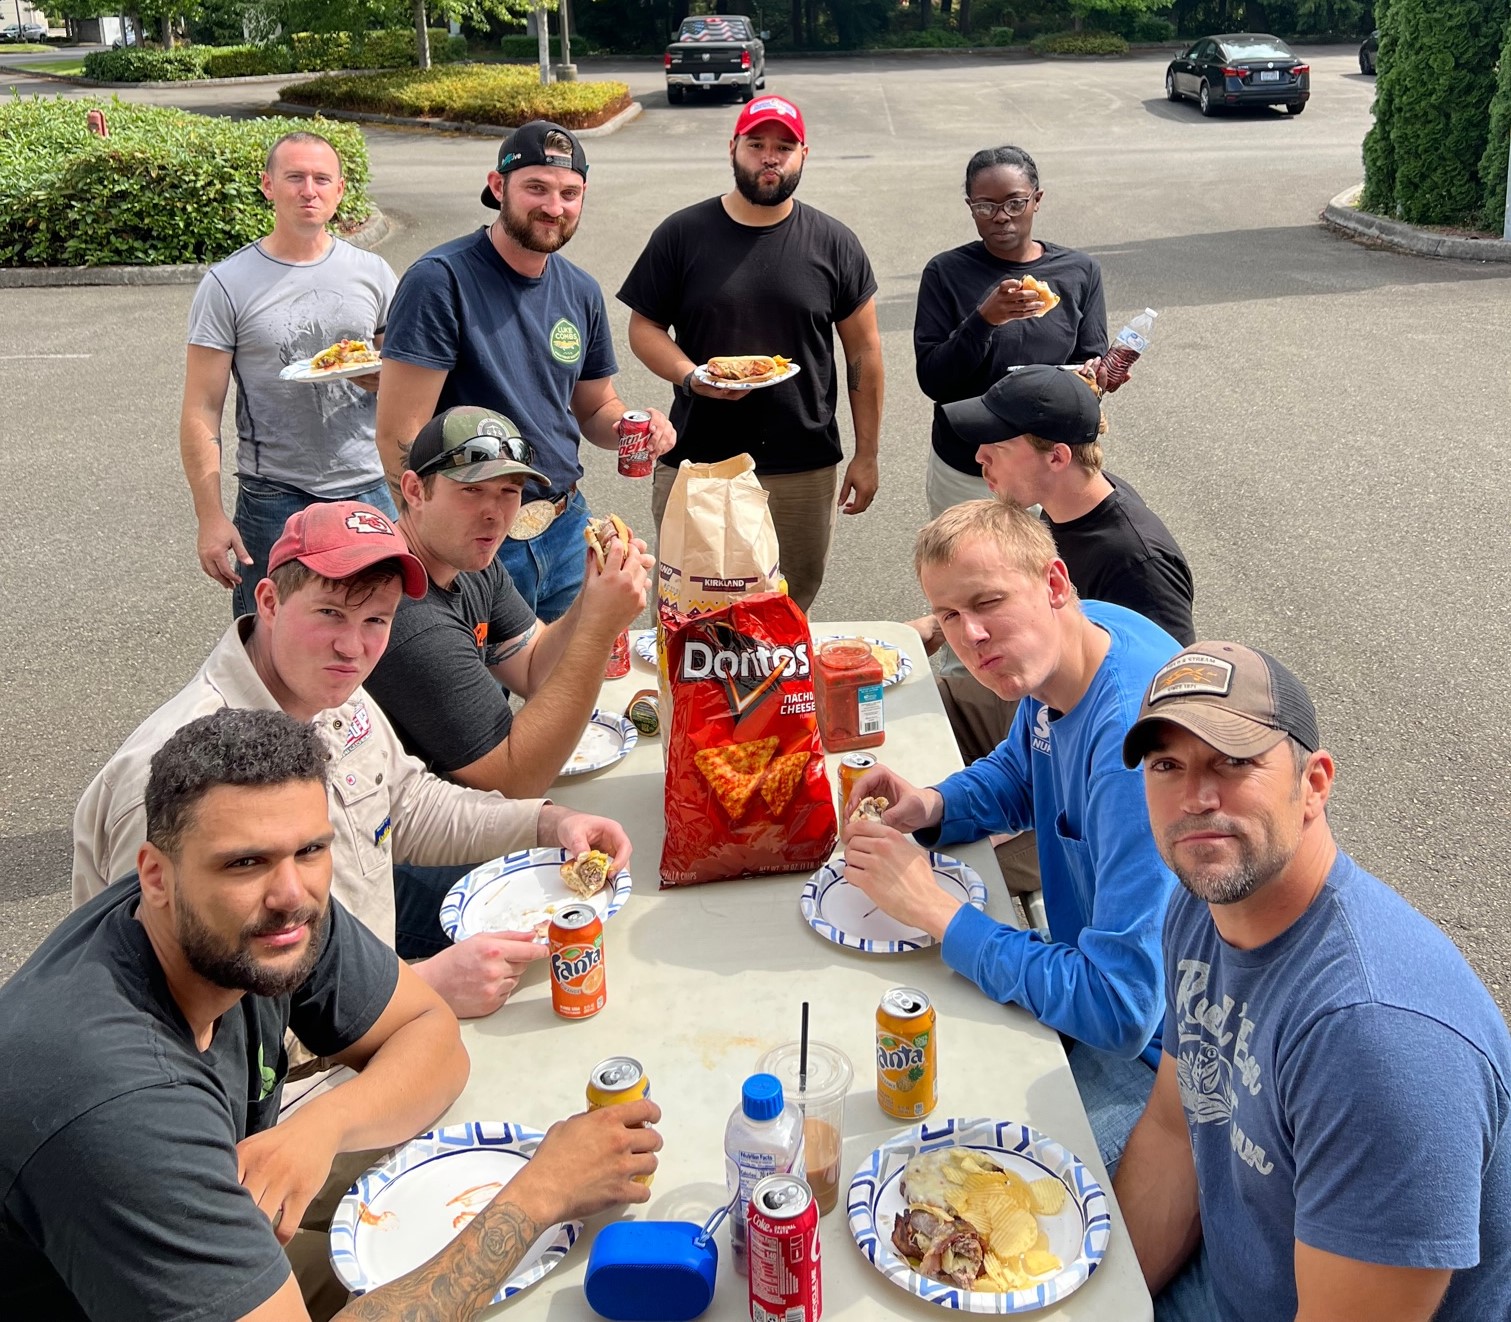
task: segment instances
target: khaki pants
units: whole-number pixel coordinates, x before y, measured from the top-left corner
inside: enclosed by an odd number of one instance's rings
[[[807,613],[821,588],[835,525],[839,467],[834,466],[800,473],[761,476],[757,479],[769,496],[768,505],[779,544],[781,566],[791,598]],[[672,466],[657,462],[653,482],[653,517],[658,533],[677,471]]]
[[[991,752],[1006,736],[1018,704],[1003,699],[992,693],[966,672],[936,675],[936,683],[964,762],[968,765]],[[1026,895],[1041,889],[1035,831],[1025,830],[995,846],[996,857],[1009,891],[1015,895]]]
[[[293,1239],[286,1247],[286,1253],[313,1322],[327,1322],[346,1306],[350,1296],[331,1266],[328,1229],[338,1204],[357,1178],[389,1155],[388,1150],[338,1153],[323,1187],[311,1202]]]

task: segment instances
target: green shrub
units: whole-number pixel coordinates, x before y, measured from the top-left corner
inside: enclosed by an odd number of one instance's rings
[[[356,58],[352,32],[297,32],[289,35],[288,40],[297,72],[351,69]]]
[[[1133,40],[1140,43],[1151,44],[1169,44],[1174,42],[1176,35],[1175,25],[1169,19],[1146,13],[1138,13],[1133,24]]]
[[[1380,15],[1380,56],[1374,108],[1375,122],[1364,142],[1365,186],[1361,201],[1363,209],[1418,225],[1473,225],[1480,219],[1495,182],[1481,174],[1487,155],[1492,98],[1496,92],[1496,63],[1501,54],[1511,0],[1391,0]]]
[[[925,30],[895,30],[878,34],[870,43],[871,47],[878,49],[944,49],[970,47],[972,43],[969,38],[952,29],[933,26]]]
[[[1122,37],[1112,33],[1084,31],[1044,34],[1034,39],[1030,46],[1037,55],[1090,56],[1123,55],[1127,50],[1127,41]]]
[[[994,47],[1002,47],[1011,46],[1014,33],[1013,27],[995,26],[988,30],[986,45]]]
[[[515,34],[509,34],[500,38],[500,49],[506,59],[519,60],[538,61],[538,39],[534,36]],[[558,47],[558,43],[554,41],[549,44],[553,47],[553,58]]]
[[[128,46],[124,49],[93,52],[85,56],[83,70],[85,78],[109,82],[184,81],[204,78],[205,48],[190,47],[164,50]]]
[[[204,78],[228,78],[290,73],[295,71],[292,53],[283,47],[243,45],[211,49],[204,59]]]
[[[479,64],[386,73],[323,77],[283,89],[281,95],[287,100],[324,109],[340,109],[411,117],[437,118],[502,126],[518,125],[535,118],[548,118],[570,128],[588,127],[601,122],[630,103],[627,85],[617,82],[572,82],[541,86],[534,70],[516,66]]]
[[[1484,180],[1485,190],[1482,223],[1484,228],[1495,233],[1502,233],[1506,217],[1508,156],[1511,152],[1511,21],[1508,21],[1504,42],[1500,53],[1498,83],[1491,104],[1487,145],[1479,166],[1480,177]]]
[[[292,127],[287,119],[228,120],[118,101],[36,99],[0,104],[0,157],[8,167],[0,173],[0,266],[146,265],[216,261],[268,232],[273,215],[257,184],[268,148]],[[337,215],[337,228],[353,225],[372,213],[366,191],[369,169],[364,140],[356,126],[318,121],[308,127],[328,138],[342,157],[348,187]],[[85,114],[90,107],[106,110],[112,135],[104,140],[87,131]]]

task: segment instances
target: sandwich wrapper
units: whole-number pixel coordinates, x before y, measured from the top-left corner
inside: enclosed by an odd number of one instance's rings
[[[684,1221],[621,1221],[605,1226],[593,1242],[583,1287],[588,1303],[598,1314],[615,1322],[685,1322],[706,1312],[714,1294],[719,1254],[712,1233],[733,1207],[733,1203],[717,1210],[703,1227]]]

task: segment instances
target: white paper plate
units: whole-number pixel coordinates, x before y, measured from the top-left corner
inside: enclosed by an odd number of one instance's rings
[[[635,656],[653,668],[657,667],[656,642],[656,630],[650,630],[635,637],[632,641],[632,649]]]
[[[279,373],[279,379],[300,382],[328,382],[369,375],[380,370],[381,362],[318,370],[313,369],[311,365],[313,360],[300,360],[285,367]]]
[[[599,709],[595,709],[575,750],[559,773],[559,778],[585,774],[605,769],[623,759],[636,745],[638,738],[636,727],[624,716]]]
[[[737,391],[745,391],[765,388],[790,380],[801,371],[800,365],[791,361],[781,372],[767,380],[756,382],[729,382],[712,378],[702,364],[694,368],[694,376],[701,383],[719,389]]]
[[[912,663],[907,653],[900,645],[889,643],[884,640],[872,638],[859,639],[871,646],[888,648],[898,653],[898,666],[891,676],[883,680],[883,687],[889,687],[904,680],[910,676],[912,669]],[[836,641],[853,641],[856,635],[830,635],[813,639],[815,654],[823,644]]]
[[[1049,1137],[1019,1123],[982,1118],[928,1121],[896,1135],[872,1152],[854,1176],[848,1193],[847,1211],[851,1232],[862,1252],[892,1283],[928,1302],[962,1311],[989,1314],[1026,1313],[1061,1301],[1086,1281],[1102,1262],[1111,1233],[1107,1196],[1082,1161]],[[976,1148],[1029,1181],[1051,1176],[1062,1180],[1069,1194],[1059,1215],[1038,1218],[1049,1239],[1051,1249],[1065,1264],[1060,1273],[1008,1294],[968,1291],[919,1275],[890,1243],[895,1215],[904,1208],[899,1180],[909,1160],[917,1153],[947,1147]]]
[[[531,1156],[544,1136],[541,1131],[514,1124],[485,1121],[443,1127],[416,1137],[383,1164],[360,1177],[339,1205],[330,1227],[331,1263],[348,1290],[358,1295],[387,1284],[422,1264],[449,1243]],[[556,1223],[543,1232],[493,1298],[494,1304],[522,1291],[551,1271],[571,1248],[583,1228],[580,1221]]]
[[[845,860],[837,856],[811,876],[802,890],[799,902],[803,919],[820,935],[837,944],[869,953],[898,954],[938,944],[930,934],[902,923],[886,915],[862,890],[845,880]],[[929,858],[937,884],[947,893],[976,908],[985,910],[988,890],[975,870],[951,856],[930,852]]]
[[[439,924],[453,942],[489,931],[528,931],[549,920],[556,911],[569,903],[588,903],[605,921],[616,914],[632,892],[631,873],[623,869],[602,889],[585,900],[567,888],[558,870],[568,855],[565,849],[545,847],[515,852],[476,867],[459,880],[445,896],[439,914]]]

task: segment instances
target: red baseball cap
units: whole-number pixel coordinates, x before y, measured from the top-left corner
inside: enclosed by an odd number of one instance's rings
[[[355,501],[313,503],[290,517],[268,556],[269,572],[294,559],[330,581],[340,581],[386,559],[396,559],[401,567],[405,595],[417,599],[426,596],[429,578],[421,561],[411,553],[404,538],[391,519],[371,506]]]
[[[806,144],[806,131],[801,113],[795,105],[786,99],[775,96],[761,96],[743,107],[734,130],[734,137],[743,136],[762,124],[770,122],[781,123],[794,134],[799,144]]]

